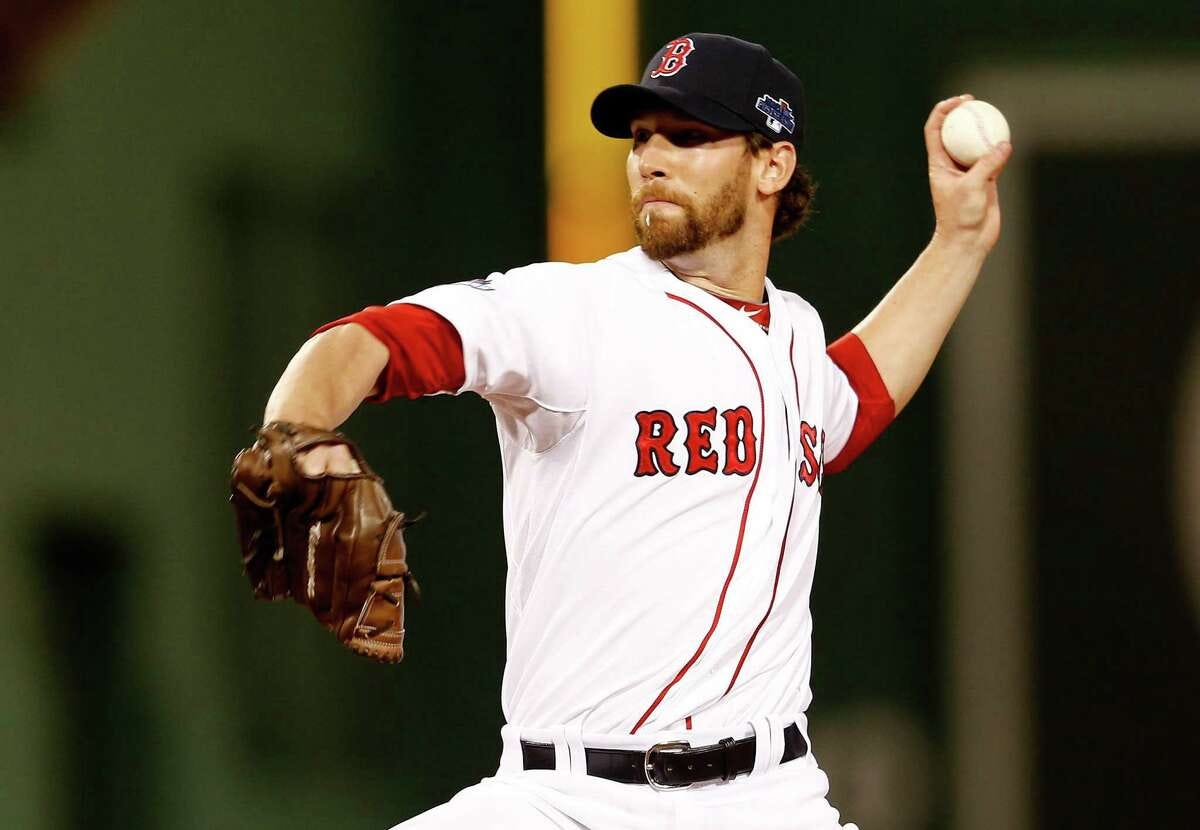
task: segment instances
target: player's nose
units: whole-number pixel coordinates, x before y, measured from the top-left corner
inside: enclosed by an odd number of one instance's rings
[[[643,179],[664,177],[668,175],[671,144],[665,137],[655,132],[638,148],[639,172]]]

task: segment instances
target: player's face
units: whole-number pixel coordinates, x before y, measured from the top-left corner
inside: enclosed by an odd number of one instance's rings
[[[627,175],[631,192],[631,208],[635,230],[642,248],[650,258],[664,260],[704,248],[711,242],[736,234],[743,226],[750,194],[750,153],[743,135],[719,129],[676,112],[662,111],[640,115],[631,122],[632,144],[627,163]]]

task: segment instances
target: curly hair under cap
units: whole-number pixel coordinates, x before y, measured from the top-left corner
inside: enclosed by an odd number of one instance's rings
[[[817,186],[806,169],[797,165],[789,182],[780,193],[772,229],[772,242],[777,242],[797,232],[807,221],[813,212],[812,203]],[[772,143],[766,136],[752,132],[745,134],[750,151],[756,154],[772,147]]]

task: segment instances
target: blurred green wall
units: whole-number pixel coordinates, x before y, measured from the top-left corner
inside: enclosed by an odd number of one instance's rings
[[[404,508],[430,508],[432,519],[412,533],[413,561],[428,597],[411,615],[408,658],[400,668],[375,667],[344,652],[296,608],[253,604],[238,569],[223,477],[289,355],[321,321],[428,286],[542,258],[540,4],[461,3],[435,11],[386,1],[193,4],[128,0],[99,11],[61,46],[51,71],[22,109],[0,119],[0,270],[11,310],[3,329],[5,462],[0,468],[0,623],[0,826],[383,827],[429,806],[495,768],[503,643],[499,473],[490,413],[476,398],[367,408],[348,423]],[[643,54],[683,31],[722,31],[765,42],[809,87],[810,142],[803,156],[822,186],[813,229],[781,248],[771,275],[821,308],[831,337],[855,324],[911,261],[931,231],[920,126],[953,67],[993,54],[1077,58],[1200,52],[1194,4],[1168,0],[1148,11],[1134,3],[836,4],[747,8],[702,0],[644,4]],[[942,693],[936,377],[882,442],[852,471],[829,481],[815,601],[814,721],[858,701],[891,700],[938,736]]]
[[[377,783],[349,778],[349,764],[311,782],[303,769],[287,789],[261,771],[236,714],[243,676],[270,677],[272,664],[229,664],[229,618],[243,602],[221,483],[233,446],[225,432],[229,305],[224,230],[211,207],[212,191],[246,158],[307,180],[338,178],[391,161],[393,122],[379,116],[394,109],[394,50],[383,34],[396,26],[390,2],[293,1],[266,3],[121,2],[94,12],[66,39],[34,96],[0,123],[0,264],[9,313],[2,329],[5,447],[1,472],[0,561],[5,564],[0,615],[10,635],[0,639],[0,735],[0,826],[282,826],[347,810],[369,810],[357,788]],[[48,581],[47,549],[61,527],[77,527],[77,562],[54,571],[82,583],[68,588]],[[121,594],[94,597],[91,591],[109,585],[89,564],[106,538]],[[324,727],[329,713],[279,711],[295,733]],[[83,734],[106,733],[101,745],[78,745],[83,723],[95,724]],[[282,294],[289,290],[286,262],[272,276]],[[112,627],[93,627],[101,612],[115,615]],[[109,690],[96,690],[95,676],[108,676]]]

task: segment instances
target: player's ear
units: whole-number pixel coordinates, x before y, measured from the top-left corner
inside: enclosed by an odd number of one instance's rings
[[[782,191],[790,180],[797,164],[796,150],[793,144],[789,142],[776,142],[762,152],[762,156],[765,163],[759,176],[758,189],[764,195],[769,196]]]

